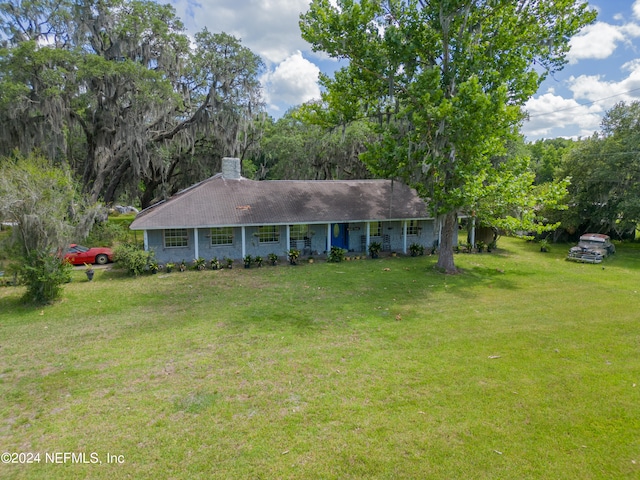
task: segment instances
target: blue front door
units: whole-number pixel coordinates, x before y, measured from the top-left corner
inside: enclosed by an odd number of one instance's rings
[[[348,224],[344,223],[337,223],[332,225],[332,236],[331,245],[342,248],[348,250],[349,246],[348,229]]]

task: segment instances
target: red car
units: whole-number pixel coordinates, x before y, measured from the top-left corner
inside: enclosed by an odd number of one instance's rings
[[[94,263],[103,265],[109,262],[113,261],[113,252],[110,248],[98,247],[90,248],[72,243],[64,256],[65,260],[74,265],[92,264]]]

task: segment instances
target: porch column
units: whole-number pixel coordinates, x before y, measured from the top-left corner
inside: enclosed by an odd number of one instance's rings
[[[403,222],[403,254],[406,254],[407,252],[407,232],[408,228],[407,223],[409,221],[405,220]]]
[[[327,224],[327,254],[331,249],[331,234],[332,236],[331,223]]]
[[[242,226],[241,229],[241,233],[242,253],[243,260],[246,255],[246,237],[245,226]]]
[[[199,257],[199,240],[198,227],[194,228],[194,259],[200,258]]]
[[[143,234],[144,250],[147,251],[149,250],[148,235],[148,231],[144,229]]]
[[[290,226],[288,223],[286,226],[286,251],[288,252],[290,248],[291,243],[290,242],[291,237],[290,236]]]
[[[370,223],[372,223],[368,221],[367,223],[366,221],[366,237],[365,254],[368,252],[368,248],[370,244]]]

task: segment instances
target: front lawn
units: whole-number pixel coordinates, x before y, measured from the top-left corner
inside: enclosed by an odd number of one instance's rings
[[[352,262],[161,274],[130,279],[114,271],[99,270],[91,283],[77,270],[60,303],[38,309],[20,306],[21,288],[0,287],[0,452],[39,454],[39,463],[0,465],[0,478],[67,479],[173,478],[188,479],[302,478],[559,479],[628,479],[640,477],[640,245],[619,245],[617,254],[599,266],[564,261],[566,247],[552,246],[552,253],[540,253],[537,244],[502,238],[497,254],[457,254],[456,260],[466,273],[451,277],[434,272],[435,257],[366,259]]]

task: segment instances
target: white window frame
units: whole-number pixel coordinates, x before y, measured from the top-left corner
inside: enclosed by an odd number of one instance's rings
[[[210,229],[211,242],[211,246],[215,247],[220,246],[225,246],[232,245],[234,240],[234,231],[233,227],[214,227]]]
[[[259,243],[261,244],[274,243],[280,243],[280,227],[277,225],[266,225],[264,226],[259,226],[257,234]]]
[[[163,240],[165,248],[183,248],[189,246],[188,232],[186,228],[176,228],[174,229],[165,229],[163,232]]]
[[[290,240],[304,240],[309,237],[310,228],[308,224],[295,224],[290,226]]]

